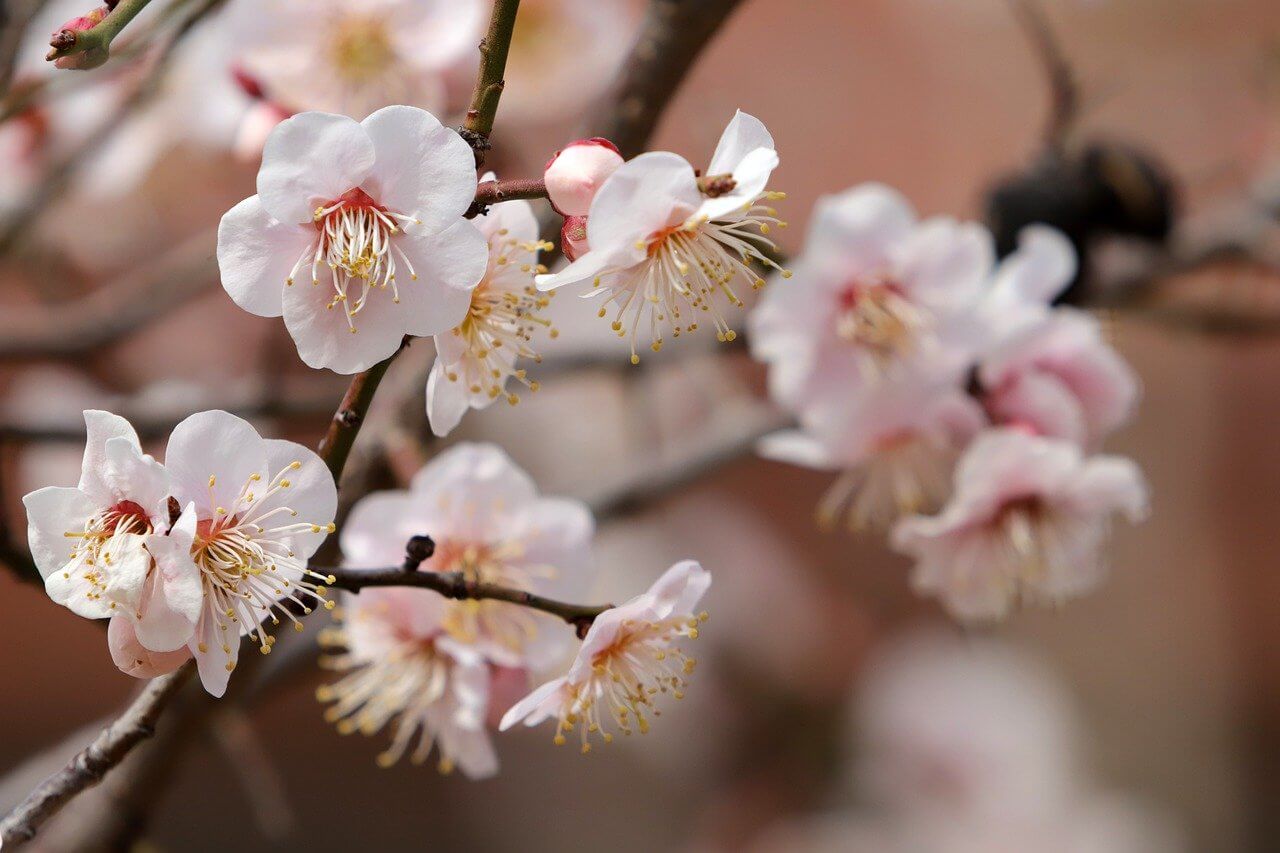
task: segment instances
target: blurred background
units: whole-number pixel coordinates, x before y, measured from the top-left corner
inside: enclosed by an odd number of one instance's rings
[[[498,441],[547,493],[583,497],[601,508],[595,601],[629,597],[676,559],[693,555],[715,574],[695,683],[649,734],[583,755],[551,747],[550,729],[499,735],[500,776],[480,783],[409,765],[377,769],[378,743],[334,734],[313,697],[319,673],[297,673],[248,708],[221,711],[169,783],[152,790],[151,850],[351,849],[548,850],[1153,851],[1267,851],[1280,844],[1280,581],[1275,520],[1280,517],[1280,276],[1277,223],[1255,215],[1280,170],[1280,7],[1272,0],[1043,0],[1040,6],[1074,72],[1081,99],[1072,142],[1122,141],[1163,166],[1177,190],[1178,217],[1168,246],[1227,237],[1253,254],[1161,266],[1162,247],[1098,244],[1098,282],[1156,269],[1136,299],[1102,290],[1114,343],[1143,378],[1140,415],[1108,448],[1135,457],[1152,483],[1153,515],[1143,526],[1116,528],[1109,583],[1058,611],[1030,610],[989,631],[962,631],[907,587],[907,563],[877,537],[818,532],[811,511],[831,477],[752,458],[749,438],[777,419],[762,394],[763,370],[743,352],[694,335],[633,369],[593,306],[565,296],[554,301],[562,335],[546,347],[538,394],[467,417],[449,439]],[[225,408],[250,414],[263,432],[315,444],[347,380],[303,366],[282,324],[240,312],[217,284],[212,230],[227,207],[252,192],[256,163],[243,88],[230,79],[236,38],[218,30],[233,1],[179,43],[159,89],[106,133],[99,124],[134,89],[127,61],[56,82],[0,125],[0,495],[12,545],[24,547],[23,493],[77,478],[84,407],[108,408],[131,417],[157,454],[170,425],[196,409]],[[924,213],[983,218],[992,185],[1039,162],[1051,97],[1037,50],[1005,0],[745,0],[694,65],[650,144],[704,162],[735,107],[764,119],[782,157],[772,185],[785,191],[783,249],[797,250],[815,198],[870,179],[896,186]],[[23,764],[40,753],[69,756],[137,686],[111,665],[99,626],[72,617],[37,589],[0,572],[0,771],[0,808],[7,808],[55,765]],[[503,177],[531,176],[593,114],[634,38],[646,4],[604,0],[524,0],[489,164]],[[394,366],[360,439],[347,493],[396,486],[435,450],[420,409],[431,344],[416,342]],[[14,90],[52,75],[41,63],[44,11],[20,50]],[[457,117],[475,76],[470,49],[445,77],[440,112]],[[1036,821],[1011,820],[1016,798],[1037,798]],[[686,474],[649,487],[662,470]]]

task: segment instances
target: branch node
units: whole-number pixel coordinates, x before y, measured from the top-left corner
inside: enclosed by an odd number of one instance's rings
[[[416,535],[407,540],[405,552],[405,559],[401,569],[406,572],[414,572],[418,570],[421,564],[433,556],[435,549],[434,539],[426,535]]]

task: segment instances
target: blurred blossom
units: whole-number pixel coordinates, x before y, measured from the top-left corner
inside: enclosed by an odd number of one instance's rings
[[[958,379],[966,366],[974,305],[988,279],[994,258],[993,240],[983,226],[940,217],[919,221],[908,202],[893,189],[871,183],[818,201],[805,247],[795,266],[795,279],[768,289],[751,316],[751,344],[755,356],[769,364],[769,391],[783,405],[801,412],[811,403],[913,372],[923,359],[932,374]]]
[[[508,59],[506,75],[507,84],[499,120],[522,124],[552,122],[575,117],[603,92],[613,79],[630,47],[638,17],[636,3],[631,0],[525,0],[521,3]]]
[[[379,588],[342,596],[341,628],[324,632],[321,641],[335,652],[322,660],[322,665],[345,674],[338,682],[317,689],[317,699],[331,704],[324,716],[342,732],[374,735],[392,723],[392,744],[377,758],[381,767],[397,763],[417,738],[410,760],[416,764],[424,762],[434,746],[438,746],[440,772],[448,772],[457,766],[470,778],[483,778],[497,772],[497,759],[485,727],[489,698],[489,670],[477,648],[451,638],[447,624],[451,604],[433,591],[408,588]]]
[[[1147,512],[1147,490],[1140,472],[1131,460],[1113,456],[1086,457],[1076,445],[1010,428],[988,431],[976,439],[958,465],[954,496],[937,516],[904,518],[893,530],[893,547],[917,559],[911,582],[920,593],[937,596],[956,619],[987,620],[1005,617],[1016,603],[1057,604],[1090,591],[1106,576],[1104,548],[1115,513],[1138,522]]]
[[[724,312],[723,302],[739,308],[744,304],[732,285],[755,288],[765,283],[752,264],[780,269],[764,252],[775,245],[765,236],[778,221],[777,211],[760,202],[783,197],[764,188],[779,160],[770,134],[759,120],[739,110],[725,129],[705,173],[707,181],[701,185],[692,165],[680,156],[666,152],[647,152],[622,165],[607,179],[592,200],[586,228],[590,250],[555,274],[538,276],[539,289],[549,290],[567,285],[591,285],[587,296],[605,295],[606,306],[598,311],[602,319],[608,314],[607,302],[617,305],[612,327],[617,336],[630,339],[631,361],[637,364],[636,339],[647,334],[652,351],[660,351],[668,328],[674,337],[697,330],[699,313],[710,313],[719,340],[730,341],[736,337]]]
[[[654,703],[660,693],[680,699],[697,662],[678,645],[682,639],[696,639],[707,613],[695,613],[695,608],[711,584],[711,575],[696,562],[685,560],[671,567],[644,593],[619,606],[605,611],[594,619],[567,674],[543,684],[511,708],[499,724],[503,731],[521,722],[532,727],[552,718],[556,724],[555,745],[566,744],[565,732],[580,731],[580,750],[585,754],[591,750],[590,736],[597,733],[605,743],[613,742],[612,728],[626,735],[649,732],[650,719],[663,713]]]
[[[343,114],[359,120],[387,105],[404,104],[442,113],[447,107],[444,74],[462,59],[472,60],[488,5],[482,0],[366,0],[357,4],[335,0],[236,0],[228,11],[228,26],[234,45],[230,65],[249,83],[253,94],[277,106],[284,114],[314,110]]]
[[[541,362],[541,355],[534,348],[534,335],[555,338],[559,334],[545,314],[551,295],[540,293],[534,285],[534,275],[542,268],[537,261],[539,251],[552,247],[541,241],[532,207],[527,201],[519,200],[492,205],[488,213],[473,220],[488,244],[488,265],[483,278],[470,295],[470,305],[460,325],[435,337],[437,357],[427,382],[427,413],[434,434],[447,436],[469,408],[484,409],[501,397],[514,406],[519,400],[517,393],[505,391],[509,379],[514,377],[532,391],[538,391],[538,383],[529,379],[524,368],[516,366],[519,359]],[[482,180],[494,180],[494,175],[488,173]]]
[[[269,137],[258,178],[258,192],[226,212],[219,227],[218,258],[223,286],[241,308],[263,317],[282,316],[304,362],[313,367],[354,374],[396,353],[406,335],[437,335],[458,325],[468,314],[474,286],[481,280],[488,262],[488,243],[474,226],[460,218],[473,201],[477,181],[471,147],[427,111],[392,105],[363,120],[316,112],[302,113],[281,123]]]
[[[555,598],[577,599],[591,579],[591,543],[595,524],[584,503],[539,495],[532,480],[498,446],[487,444],[459,444],[440,455],[415,475],[409,491],[376,492],[358,501],[342,531],[341,543],[347,565],[359,568],[383,567],[402,563],[406,541],[418,534],[430,535],[436,543],[434,555],[420,566],[422,571],[461,572],[470,580],[516,588]],[[539,670],[557,664],[567,653],[573,641],[572,631],[554,616],[503,601],[449,601],[440,628],[456,641],[476,650],[487,660],[503,667]]]
[[[876,384],[849,392],[809,412],[802,429],[774,433],[760,442],[759,451],[765,457],[805,467],[843,472],[823,497],[818,507],[818,523],[831,528],[846,514],[849,528],[886,527],[903,515],[937,510],[950,494],[953,468],[960,453],[986,422],[978,403],[937,375],[920,375],[896,384]]]

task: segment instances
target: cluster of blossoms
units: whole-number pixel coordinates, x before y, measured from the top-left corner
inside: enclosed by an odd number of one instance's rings
[[[86,410],[87,445],[77,487],[47,487],[26,495],[30,547],[51,599],[89,619],[110,618],[108,640],[112,658],[121,670],[140,679],[172,671],[193,655],[206,691],[221,697],[237,662],[241,638],[248,635],[265,655],[276,640],[268,629],[285,619],[302,629],[297,614],[333,606],[325,587],[327,578],[308,569],[306,562],[332,530],[338,498],[331,474],[315,453],[293,442],[261,438],[249,423],[220,410],[195,414],[176,426],[169,440],[164,465],[142,452],[136,432],[126,420],[106,412]]]
[[[843,472],[821,503],[819,518],[829,524],[846,514],[851,527],[891,526],[892,545],[917,560],[912,582],[919,591],[938,596],[953,615],[964,620],[1000,619],[1019,601],[1052,603],[1086,592],[1105,574],[1101,546],[1115,512],[1136,520],[1145,513],[1147,489],[1131,460],[1092,453],[1105,436],[1129,419],[1139,393],[1136,377],[1104,339],[1099,323],[1086,313],[1052,304],[1077,273],[1075,253],[1066,237],[1044,226],[1027,228],[1017,251],[996,265],[991,235],[982,226],[939,217],[920,221],[899,193],[870,184],[819,201],[794,281],[768,291],[750,319],[754,355],[768,363],[770,395],[796,416],[800,428],[771,436],[761,444],[764,455],[794,464]]]
[[[767,202],[785,197],[765,188],[778,160],[771,135],[759,120],[739,110],[727,126],[702,177],[686,159],[669,152],[647,152],[625,162],[607,140],[582,140],[557,154],[547,166],[546,181],[550,200],[566,218],[562,239],[572,263],[556,273],[537,276],[538,288],[549,291],[567,285],[587,286],[584,297],[605,297],[598,316],[606,318],[613,304],[612,330],[630,341],[632,363],[638,362],[637,340],[646,337],[653,352],[660,350],[668,331],[672,337],[696,330],[704,313],[711,321],[721,342],[737,338],[725,308],[744,306],[738,290],[762,288],[769,268],[789,277],[768,254],[777,247],[767,236],[773,227],[786,227]]]
[[[333,653],[324,663],[342,673],[342,679],[319,690],[318,699],[331,705],[326,715],[343,732],[374,734],[393,723],[392,745],[378,758],[384,766],[397,762],[410,748],[413,762],[425,760],[435,745],[442,771],[457,767],[473,779],[493,773],[498,766],[486,730],[492,696],[508,691],[515,682],[562,664],[573,641],[572,631],[556,617],[501,600],[449,600],[432,590],[390,587],[342,595],[341,626],[322,637]],[[419,570],[456,573],[467,583],[488,584],[554,598],[580,599],[592,579],[590,547],[595,523],[581,502],[540,496],[531,480],[497,446],[461,444],[446,451],[416,474],[408,491],[371,493],[356,505],[340,540],[347,564],[356,569],[384,566],[398,561],[397,546],[418,531],[430,530],[437,548]],[[568,729],[581,718],[584,736],[599,729],[600,702],[622,731],[647,730],[655,693],[679,689],[694,664],[677,646],[681,638],[696,637],[694,608],[710,578],[695,562],[675,565],[646,595],[596,616],[567,675],[545,684],[506,713],[503,727],[524,716],[531,725],[552,714]]]

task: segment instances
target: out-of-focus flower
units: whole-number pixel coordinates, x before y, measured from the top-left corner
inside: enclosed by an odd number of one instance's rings
[[[553,717],[558,723],[554,741],[558,746],[566,742],[565,733],[580,729],[582,752],[590,751],[589,735],[599,733],[606,743],[613,741],[613,733],[602,730],[611,725],[629,736],[635,729],[644,734],[649,730],[649,717],[661,715],[653,700],[661,693],[670,693],[680,699],[696,662],[677,645],[683,639],[697,639],[699,623],[706,618],[705,613],[695,615],[695,608],[711,584],[710,574],[695,561],[683,561],[669,568],[647,592],[596,617],[566,675],[543,684],[511,708],[502,719],[499,729],[506,730],[521,721],[531,727]]]
[[[756,357],[768,363],[770,394],[786,407],[796,409],[911,370],[923,358],[938,377],[959,377],[972,357],[969,343],[976,318],[974,308],[990,273],[994,257],[992,238],[982,226],[941,217],[918,221],[908,202],[897,191],[872,183],[821,199],[815,207],[814,218],[794,279],[787,286],[770,288],[750,317],[751,347]]]
[[[411,757],[414,764],[425,761],[434,745],[438,747],[440,770],[447,773],[456,765],[470,778],[483,778],[497,771],[497,760],[484,727],[489,699],[489,670],[477,648],[452,639],[447,628],[451,604],[432,591],[407,588],[368,589],[357,595],[343,594],[340,628],[324,632],[322,642],[336,651],[321,663],[344,674],[338,682],[318,688],[317,699],[333,703],[324,716],[344,734],[356,731],[372,736],[393,723],[392,743],[377,759],[383,767],[397,763],[417,738]]]
[[[477,181],[470,147],[427,111],[395,105],[378,111],[360,123],[344,116],[306,112],[281,123],[268,140],[258,178],[258,192],[224,214],[219,230],[218,257],[223,286],[240,307],[259,316],[282,316],[304,362],[346,374],[363,370],[395,353],[405,335],[435,335],[457,326],[468,313],[472,289],[484,274],[488,258],[487,243],[476,228],[461,218],[474,197]]]
[[[675,336],[698,328],[698,314],[708,312],[722,341],[736,338],[721,304],[743,305],[733,286],[736,282],[756,289],[765,283],[752,264],[780,269],[764,252],[775,245],[765,235],[780,222],[774,209],[760,202],[782,196],[764,189],[778,160],[771,136],[759,120],[739,111],[724,131],[701,186],[692,166],[683,157],[667,152],[647,152],[624,164],[608,178],[592,200],[587,225],[590,249],[558,273],[538,277],[538,288],[548,290],[571,284],[591,283],[590,296],[605,294],[617,307],[612,327],[619,336],[631,339],[631,360],[637,363],[636,338],[647,332],[654,352],[661,348],[665,328]],[[607,315],[608,307],[599,309],[601,318]]]
[[[51,598],[81,616],[92,619],[139,613],[152,564],[151,547],[164,537],[170,526],[169,478],[163,466],[142,452],[135,430],[125,419],[106,412],[90,409],[84,415],[88,435],[80,479],[77,487],[45,487],[25,496],[31,552]]]
[[[368,0],[355,4],[338,0],[239,0],[228,12],[236,69],[253,80],[264,99],[289,112],[320,110],[362,119],[380,108],[395,104],[407,104],[438,112],[446,108],[444,73],[474,51],[487,5],[479,0]]]
[[[591,203],[600,187],[625,162],[616,146],[606,138],[594,137],[575,141],[553,155],[544,168],[544,178],[549,199],[555,209],[564,216],[584,217],[588,215]]]
[[[614,77],[633,39],[636,20],[636,3],[626,0],[524,0],[520,6],[506,67],[507,85],[499,118],[518,124],[555,122],[578,115],[589,103],[601,94]]]
[[[1028,426],[1039,434],[1066,439],[1086,446],[1095,443],[1128,420],[1138,399],[1138,378],[1120,356],[1104,341],[1099,323],[1089,315],[1062,307],[994,348],[980,364],[978,374],[984,406],[995,422]]]
[[[958,465],[953,497],[937,516],[904,518],[893,530],[893,547],[917,559],[912,582],[919,592],[937,596],[956,619],[986,620],[1003,618],[1017,602],[1054,604],[1086,592],[1098,584],[1106,572],[1101,550],[1115,512],[1137,522],[1146,512],[1147,490],[1140,473],[1130,460],[1112,456],[1084,457],[1079,447],[1069,442],[1034,436],[1018,429],[1006,428],[984,433],[972,444]]]
[[[1042,321],[1051,313],[1053,300],[1061,294],[1075,277],[1078,266],[1077,254],[1069,239],[1057,229],[1043,225],[1032,225],[1019,232],[1018,248],[1002,260],[977,309],[979,322],[969,328],[988,346],[1015,337],[1031,326]]]
[[[589,510],[578,501],[540,496],[532,480],[496,445],[460,444],[441,454],[414,476],[409,491],[376,492],[358,501],[343,529],[340,540],[347,564],[360,569],[400,563],[405,542],[414,535],[428,533],[436,543],[434,555],[420,566],[422,571],[457,571],[474,581],[501,585],[571,600],[580,595],[591,567],[590,547],[594,526]],[[536,670],[557,662],[572,642],[571,633],[552,616],[506,602],[487,600],[449,602],[442,624],[446,634],[499,665]]]
[[[290,441],[261,438],[249,423],[225,411],[207,411],[190,416],[174,428],[166,452],[166,467],[171,475],[173,495],[183,507],[191,503],[196,520],[191,555],[199,572],[203,592],[198,621],[189,644],[206,691],[221,697],[238,658],[241,635],[252,635],[264,654],[270,651],[273,640],[263,621],[278,625],[282,615],[301,630],[302,625],[288,608],[296,604],[309,614],[315,605],[333,607],[325,595],[325,577],[307,569],[307,561],[334,527],[337,499],[334,479],[321,459],[309,449]]]
[[[504,389],[512,376],[534,392],[538,387],[517,364],[518,359],[542,360],[532,345],[535,333],[544,328],[552,339],[559,334],[543,314],[551,295],[539,292],[534,285],[539,250],[551,247],[539,240],[537,222],[529,202],[518,200],[495,205],[476,222],[488,245],[488,266],[483,278],[470,295],[470,306],[463,321],[451,330],[435,336],[437,358],[428,379],[426,394],[428,418],[434,433],[443,436],[456,426],[468,408],[483,409],[502,396],[514,405],[520,398]]]
[[[885,527],[903,515],[937,510],[950,494],[953,469],[963,449],[986,423],[979,405],[960,389],[929,374],[893,384],[877,384],[853,390],[808,413],[802,429],[784,431],[764,438],[759,449],[765,457],[805,467],[844,472],[819,504],[818,519],[825,526],[833,526],[847,509],[849,528]]]

